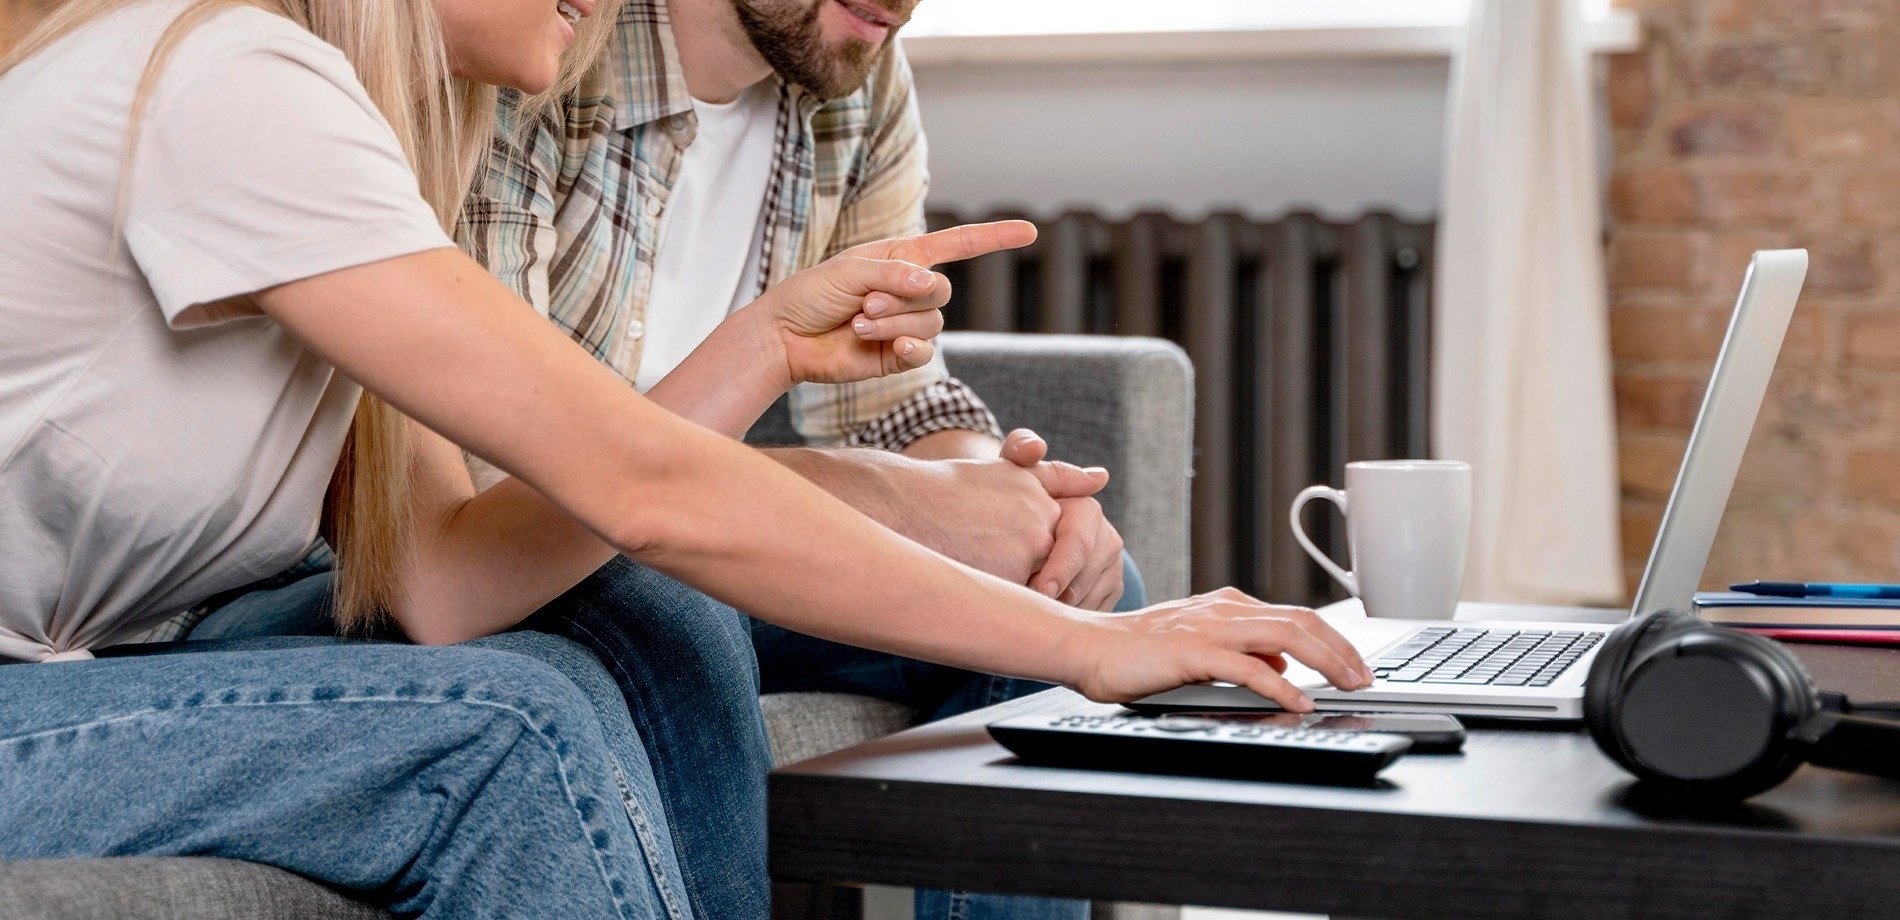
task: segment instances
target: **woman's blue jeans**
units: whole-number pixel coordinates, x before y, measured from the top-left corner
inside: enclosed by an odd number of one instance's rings
[[[757,698],[761,693],[813,690],[862,693],[906,703],[934,720],[1047,688],[1035,682],[989,676],[816,639],[751,619],[704,594],[622,557],[614,560],[522,624],[521,629],[566,638],[592,652],[623,694],[636,734],[644,741],[690,903],[699,920],[766,920],[770,913],[770,883],[767,875],[765,781],[772,762]],[[247,594],[213,614],[193,631],[192,640],[253,635],[328,634],[328,572],[273,591]],[[1085,920],[1087,902],[920,890],[917,896],[917,920]],[[1144,589],[1131,560],[1124,559],[1126,590],[1120,609],[1134,609],[1144,603]]]
[[[409,915],[448,920],[541,916],[689,920],[654,777],[619,694],[584,650],[554,637],[524,632],[446,649],[309,637],[137,645],[94,660],[0,666],[0,860],[104,856],[221,856],[276,865]]]

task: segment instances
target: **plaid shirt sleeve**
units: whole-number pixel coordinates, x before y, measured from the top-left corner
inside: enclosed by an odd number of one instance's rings
[[[987,406],[965,385],[949,375],[940,352],[924,367],[888,377],[844,385],[801,384],[792,393],[793,420],[808,443],[824,446],[871,446],[899,452],[922,436],[941,430],[970,429],[1001,439],[1001,428]],[[872,77],[872,113],[867,157],[848,176],[852,187],[843,204],[825,256],[875,240],[925,232],[924,201],[928,186],[927,153],[909,67],[899,45],[895,45]]]
[[[543,317],[551,316],[550,266],[557,245],[554,192],[562,155],[555,121],[560,111],[552,109],[531,126],[521,124],[518,92],[504,89],[497,111],[497,120],[488,158],[478,166],[456,232],[457,245],[519,296],[530,303]],[[465,454],[477,489],[487,489],[507,474],[473,454]]]
[[[500,104],[489,158],[478,167],[456,236],[460,247],[545,317],[551,312],[549,268],[557,245],[554,192],[561,165],[561,150],[554,121],[559,111],[546,112],[532,125],[520,124],[519,93],[506,89]]]

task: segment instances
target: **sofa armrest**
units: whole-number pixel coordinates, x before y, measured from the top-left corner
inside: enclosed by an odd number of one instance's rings
[[[1112,481],[1099,497],[1145,577],[1151,602],[1186,596],[1189,583],[1189,479],[1192,461],[1193,372],[1185,353],[1175,344],[1156,338],[959,332],[943,334],[939,341],[951,373],[962,380],[987,402],[1005,428],[1034,428],[1050,445],[1052,458],[1110,469]]]

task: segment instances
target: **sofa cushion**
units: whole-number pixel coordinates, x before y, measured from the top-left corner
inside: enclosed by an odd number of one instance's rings
[[[762,696],[761,703],[775,764],[784,765],[805,760],[910,727],[918,717],[916,711],[902,705],[868,697],[841,693],[776,693]]]
[[[364,905],[319,884],[277,868],[233,860],[195,857],[191,858],[133,858],[42,860],[0,863],[0,890],[5,892],[0,914],[9,920],[330,920],[389,920],[390,914]]]

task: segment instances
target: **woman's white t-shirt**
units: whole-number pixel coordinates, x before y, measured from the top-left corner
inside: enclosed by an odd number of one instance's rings
[[[177,45],[149,98],[129,177],[121,175],[129,111],[150,50],[183,5],[179,0],[148,0],[89,24],[0,79],[0,659],[70,658],[137,633],[210,595],[279,572],[302,556],[314,538],[324,496],[360,392],[253,306],[244,295],[298,279],[452,244],[425,202],[393,132],[364,92],[342,54],[283,18],[246,6],[215,13]]]

